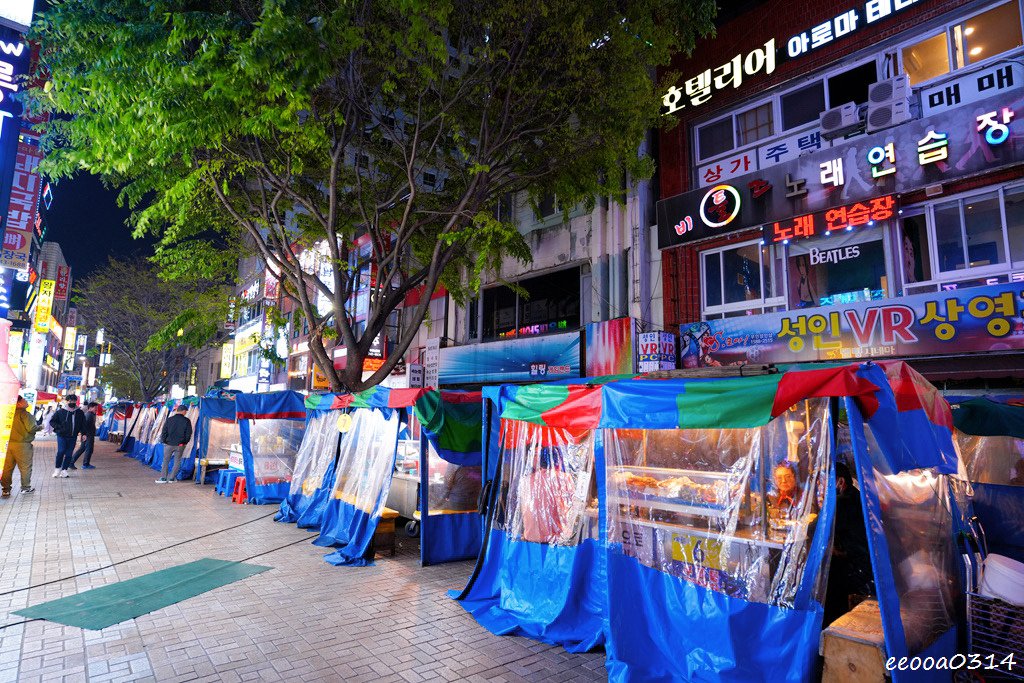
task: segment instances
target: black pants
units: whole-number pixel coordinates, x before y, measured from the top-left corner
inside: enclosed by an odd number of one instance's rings
[[[89,466],[91,461],[91,456],[93,453],[95,436],[87,436],[85,439],[74,453],[72,460],[72,464],[77,463],[78,458],[84,454],[83,462],[83,466]]]

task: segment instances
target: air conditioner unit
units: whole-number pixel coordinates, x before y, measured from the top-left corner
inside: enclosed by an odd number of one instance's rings
[[[905,100],[893,100],[883,103],[870,105],[867,112],[867,132],[871,133],[898,125],[913,118],[909,102]]]
[[[909,101],[912,95],[912,92],[908,77],[905,73],[893,78],[877,82],[869,86],[868,97],[868,105],[875,105],[880,104],[890,101]]]
[[[827,110],[821,113],[819,119],[822,137],[829,139],[838,137],[857,129],[862,124],[858,115],[858,106],[853,102],[848,102],[838,107]]]

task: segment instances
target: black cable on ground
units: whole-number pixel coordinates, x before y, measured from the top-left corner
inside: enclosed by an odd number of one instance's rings
[[[165,547],[100,567],[53,580],[0,593],[0,597],[57,583],[76,578],[107,569],[168,550],[178,546],[199,540],[244,526],[277,514],[278,510],[276,509],[272,512],[242,523],[169,545]]]

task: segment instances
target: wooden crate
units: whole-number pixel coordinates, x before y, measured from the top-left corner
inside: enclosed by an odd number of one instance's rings
[[[391,508],[385,507],[378,522],[372,541],[365,556],[369,560],[373,559],[377,551],[386,552],[390,557],[394,557],[396,553],[396,521],[399,517],[399,513]]]
[[[885,668],[886,655],[879,607],[876,600],[866,600],[838,619],[822,632],[820,650],[824,660],[822,683],[883,683],[887,680]]]

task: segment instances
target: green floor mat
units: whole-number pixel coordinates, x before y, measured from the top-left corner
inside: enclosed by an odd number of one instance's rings
[[[205,558],[197,561],[173,567],[87,591],[76,595],[32,606],[13,613],[26,617],[43,619],[84,629],[97,630],[152,612],[258,573],[266,571],[271,567]]]

